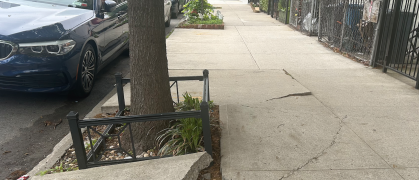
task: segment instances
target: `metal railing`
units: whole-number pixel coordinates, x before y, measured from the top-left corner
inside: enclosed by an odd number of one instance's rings
[[[416,89],[419,89],[419,45],[418,41],[419,39],[419,8],[416,1],[398,0],[383,0],[382,11],[380,15],[380,22],[379,37],[376,49],[373,59],[373,66],[378,65],[383,66],[383,72],[387,72],[387,69],[392,70],[406,77],[416,81]]]
[[[123,83],[128,83],[131,79],[123,79],[121,73],[116,74],[116,84],[119,106],[119,110],[115,117],[110,118],[88,119],[80,120],[77,112],[70,112],[67,116],[73,141],[79,169],[83,169],[100,166],[139,161],[168,157],[169,156],[155,157],[151,157],[137,158],[132,134],[131,123],[179,119],[188,118],[201,118],[203,131],[205,151],[212,156],[212,145],[210,127],[210,122],[209,103],[210,99],[208,70],[203,70],[203,76],[170,77],[170,81],[174,81],[171,87],[176,83],[177,101],[179,104],[178,81],[203,81],[204,84],[202,101],[200,105],[201,110],[180,112],[172,112],[159,114],[143,115],[124,116],[125,104],[123,89]],[[130,159],[100,161],[104,152],[114,150],[121,151],[130,156]],[[120,134],[128,129],[131,139],[132,152],[129,152],[122,147]],[[106,138],[118,138],[118,147],[114,148],[106,148]],[[92,147],[88,154],[86,153],[86,149],[81,128],[87,128],[88,141],[89,147]],[[103,125],[108,125],[106,129],[101,133],[95,130],[92,126],[100,126]],[[92,131],[100,136],[95,144],[92,140],[91,131]],[[109,134],[109,132],[113,131],[118,124],[123,125],[116,134]],[[100,151],[103,153],[98,153]]]

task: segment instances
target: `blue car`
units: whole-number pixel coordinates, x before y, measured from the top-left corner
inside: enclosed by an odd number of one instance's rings
[[[129,34],[127,12],[128,3],[124,0],[112,1],[102,0],[0,0],[0,89],[17,91],[34,92],[55,92],[70,91],[78,96],[87,96],[92,90],[97,72],[120,54],[128,49],[128,40]],[[170,12],[171,2],[166,0],[165,7],[166,27],[170,22]]]

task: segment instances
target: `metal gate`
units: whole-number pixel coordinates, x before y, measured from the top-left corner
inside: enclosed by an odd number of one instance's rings
[[[387,72],[387,68],[416,81],[416,88],[419,89],[419,75],[418,77],[419,67],[418,63],[419,57],[419,23],[418,19],[419,7],[419,0],[384,0],[383,3],[384,10],[380,17],[380,34],[378,41],[378,45],[374,60],[373,67],[377,64],[383,66],[383,72]]]

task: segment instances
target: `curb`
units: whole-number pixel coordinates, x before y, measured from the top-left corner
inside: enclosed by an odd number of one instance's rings
[[[43,171],[50,169],[66,152],[73,144],[71,133],[68,133],[59,143],[55,145],[52,152],[35,166],[32,170],[27,173],[30,179],[40,172]],[[92,109],[84,118],[84,119],[88,119],[95,116],[95,115],[100,113],[101,115],[101,106],[111,97],[116,93],[116,88],[114,88]],[[82,128],[82,132],[84,132],[86,128]]]

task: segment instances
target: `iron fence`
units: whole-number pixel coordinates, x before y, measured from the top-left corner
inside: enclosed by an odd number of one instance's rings
[[[170,77],[170,81],[173,81],[171,88],[176,84],[177,94],[177,101],[179,104],[178,81],[203,81],[203,85],[204,83],[202,102],[200,106],[202,110],[179,112],[174,112],[158,114],[131,116],[124,116],[125,104],[123,90],[123,83],[128,83],[131,79],[123,79],[120,73],[115,75],[116,79],[116,84],[119,106],[119,111],[116,116],[111,118],[89,119],[80,120],[77,112],[71,112],[67,115],[76,155],[79,169],[83,169],[100,166],[139,161],[168,157],[169,156],[155,157],[149,157],[137,158],[131,126],[131,123],[142,123],[152,121],[170,120],[188,118],[201,118],[203,131],[205,151],[211,155],[212,155],[212,150],[210,126],[209,101],[210,101],[208,69],[203,71],[203,76],[175,77]],[[102,155],[107,151],[119,151],[124,153],[131,157],[127,159],[113,160],[107,160],[102,158]],[[121,133],[129,133],[131,150],[127,150],[122,147],[121,138]],[[107,148],[105,140],[109,138],[116,138],[118,141],[118,147],[112,148]],[[88,139],[87,146],[85,145],[81,128],[86,128],[87,135]],[[98,132],[93,126],[108,125],[104,132]],[[99,138],[95,144],[92,139],[92,134],[96,134]],[[116,130],[115,125],[119,125],[118,132],[111,134],[109,133]],[[87,147],[91,147],[89,153],[86,153],[86,148]]]
[[[340,48],[341,39],[342,39],[343,24],[344,18],[345,0],[325,0],[320,2],[320,13],[319,40],[328,44],[332,47],[336,47]]]
[[[418,5],[419,1],[415,0],[383,0],[383,6],[384,10],[381,16],[382,20],[380,23],[380,34],[376,54],[375,52],[373,67],[377,64],[383,66],[383,72],[387,72],[387,68],[416,81],[416,88],[419,89],[419,64],[418,66],[419,58],[419,45],[418,41],[419,35],[419,23],[418,19],[419,9]]]
[[[374,1],[354,0],[325,0],[320,2],[320,13],[319,40],[329,45],[329,46],[338,48],[340,51],[345,52],[355,57],[364,61],[370,61],[372,57],[373,46],[376,35],[377,24],[378,23],[363,19],[364,11],[364,4],[373,2]]]
[[[301,0],[291,0],[290,13],[289,23],[297,29],[299,30],[300,28],[300,23],[299,25],[301,14]]]
[[[290,8],[291,0],[278,0],[276,7],[277,9],[276,19],[281,22],[285,24],[289,24],[289,20]]]
[[[301,3],[301,18],[300,16],[301,31],[310,36],[317,35],[318,33],[318,24],[319,10],[318,1],[316,0],[302,0]]]
[[[290,15],[290,24],[296,29],[310,36],[313,35],[317,35],[318,33],[319,10],[319,5],[318,0],[291,0]]]

